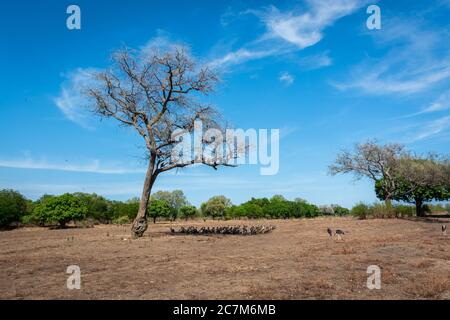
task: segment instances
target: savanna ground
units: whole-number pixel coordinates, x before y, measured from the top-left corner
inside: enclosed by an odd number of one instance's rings
[[[317,218],[313,219],[289,220],[180,222],[151,224],[144,238],[129,240],[130,226],[103,225],[82,229],[49,230],[44,228],[28,228],[0,232],[0,298],[5,299],[450,299],[450,233],[446,238],[440,234],[440,223],[403,220],[357,220],[349,218]],[[219,225],[223,224],[273,224],[278,228],[271,233],[253,236],[228,235],[224,236],[204,236],[170,235],[169,227],[185,225]],[[79,265],[81,269],[81,290],[68,290],[66,268],[70,265]],[[369,290],[366,286],[368,265],[377,265],[382,269],[380,290]],[[342,242],[330,239],[326,231],[327,227],[344,229],[348,233]]]

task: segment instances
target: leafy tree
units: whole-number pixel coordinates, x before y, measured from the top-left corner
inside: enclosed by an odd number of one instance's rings
[[[149,212],[149,216],[153,219],[153,223],[156,223],[156,219],[159,217],[165,217],[165,218],[169,217],[171,210],[171,209],[169,205],[166,201],[162,200],[152,200],[150,203],[148,211]]]
[[[211,198],[206,202],[201,204],[201,210],[203,215],[205,216],[209,216],[213,218],[221,218],[225,217],[228,208],[230,208],[232,204],[231,205],[231,200],[225,197],[226,196],[215,196]]]
[[[425,212],[426,212],[424,204],[427,202],[435,200],[438,201],[444,201],[450,199],[450,188],[445,186],[415,186],[410,182],[403,180],[397,181],[397,188],[396,192],[393,197],[393,200],[404,201],[410,203],[414,203],[416,207],[416,214],[419,218],[425,216]],[[377,182],[376,185],[375,190],[378,198],[383,199],[384,195],[384,189],[380,186],[382,182]]]
[[[58,222],[61,228],[65,227],[66,223],[70,221],[80,220],[84,219],[88,211],[87,206],[78,197],[67,193],[60,196],[46,196],[42,198],[35,207],[33,211],[33,215],[38,221],[47,222]]]
[[[270,199],[270,203],[264,209],[264,213],[269,216],[273,218],[285,218],[285,219],[290,217],[293,209],[292,204],[283,197],[284,196],[275,195]]]
[[[425,157],[413,156],[403,158],[399,162],[397,173],[394,178],[395,189],[391,194],[391,199],[399,201],[403,201],[416,204],[416,216],[425,216],[424,203],[434,200],[443,201],[450,199],[450,164],[448,159],[431,154]],[[375,191],[378,198],[382,199],[386,197],[386,193],[384,179],[379,179],[375,185]]]
[[[4,227],[10,225],[11,223],[20,221],[22,216],[24,216],[27,212],[28,206],[27,201],[19,192],[11,190],[0,190],[0,226]]]
[[[300,218],[300,217],[304,217],[311,218],[319,216],[321,213],[320,209],[318,207],[303,200],[304,201],[298,201],[290,202],[292,209],[291,217]]]
[[[177,217],[181,207],[189,205],[189,203],[186,198],[182,190],[175,190],[171,192],[169,191],[159,191],[153,194],[151,198],[154,199],[159,200],[163,200],[167,202],[171,208],[170,218],[174,221]]]
[[[134,198],[125,202],[117,201],[112,201],[110,205],[111,205],[111,213],[115,220],[116,219],[123,216],[127,216],[128,218],[132,220],[135,218],[137,210],[139,209],[139,200],[138,198]]]
[[[87,217],[90,217],[103,223],[110,222],[113,218],[113,212],[111,204],[107,199],[94,193],[93,194],[81,193],[73,193],[78,198],[85,204],[88,209]]]
[[[186,220],[190,219],[188,218],[193,218],[197,213],[197,208],[194,206],[189,205],[185,205],[181,207],[180,206],[180,210],[179,208],[181,214],[185,219]]]

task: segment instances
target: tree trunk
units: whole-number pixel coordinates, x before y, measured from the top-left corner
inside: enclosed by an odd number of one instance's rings
[[[416,203],[415,201],[416,207],[416,213],[417,217],[423,217],[424,215],[423,205],[423,201],[420,199],[416,199]]]
[[[131,236],[135,239],[141,237],[148,228],[147,217],[147,209],[150,197],[152,187],[156,177],[154,173],[154,164],[155,162],[153,156],[150,160],[146,174],[142,193],[140,201],[139,210],[135,219],[132,225],[131,232]]]

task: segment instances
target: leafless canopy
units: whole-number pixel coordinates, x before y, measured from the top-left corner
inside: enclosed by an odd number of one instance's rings
[[[212,92],[218,79],[214,72],[206,68],[198,68],[189,54],[187,49],[180,47],[175,47],[170,50],[162,53],[156,50],[146,53],[123,49],[113,54],[113,65],[111,69],[95,74],[96,86],[88,89],[87,93],[93,100],[92,110],[100,116],[113,118],[125,125],[133,127],[143,138],[149,153],[149,158],[155,161],[154,173],[160,173],[178,167],[183,167],[192,163],[174,163],[170,161],[172,150],[175,143],[174,132],[181,129],[191,133],[194,128],[194,121],[201,119],[204,131],[210,128],[225,130],[220,115],[213,107],[199,102],[199,96]],[[217,158],[215,162],[205,161],[204,163],[215,168],[219,165],[226,165],[226,160]],[[207,144],[213,141],[202,141]]]
[[[408,153],[402,145],[398,144],[392,144],[380,145],[375,141],[369,141],[365,143],[356,144],[353,151],[344,151],[339,154],[334,162],[329,168],[330,174],[335,175],[341,173],[352,173],[358,179],[367,177],[375,181],[382,180],[385,185],[384,188],[389,198],[389,193],[394,192],[396,188],[395,179],[399,166],[399,159],[408,155]]]

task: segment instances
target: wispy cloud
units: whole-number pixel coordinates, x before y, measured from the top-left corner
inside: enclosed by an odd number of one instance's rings
[[[378,95],[387,94],[411,94],[423,91],[445,80],[450,78],[450,56],[448,50],[440,50],[448,44],[441,42],[444,37],[441,30],[427,28],[420,22],[412,19],[404,20],[392,18],[388,20],[384,25],[383,29],[378,32],[372,32],[376,44],[388,52],[380,58],[369,58],[355,67],[348,81],[332,84],[340,90],[357,89],[366,93]]]
[[[424,125],[420,125],[420,127],[424,129],[419,130],[419,132],[412,137],[411,142],[414,142],[427,139],[433,137],[434,137],[450,128],[450,116],[446,116],[430,122]]]
[[[260,18],[265,27],[265,32],[253,41],[239,48],[213,60],[211,65],[215,67],[227,67],[248,61],[272,56],[276,56],[294,52],[313,46],[322,40],[324,36],[324,30],[328,27],[332,25],[338,20],[353,13],[367,3],[367,1],[361,0],[337,0],[333,1],[317,0],[315,1],[309,0],[305,2],[305,8],[300,12],[293,10],[283,12],[274,6],[264,10],[247,10],[246,13],[253,14]],[[325,66],[330,65],[330,60],[322,60],[320,65]]]
[[[93,128],[89,121],[89,117],[87,108],[87,99],[84,93],[85,88],[91,84],[93,84],[94,79],[91,75],[99,70],[92,68],[79,68],[74,71],[67,74],[66,79],[62,85],[60,95],[54,99],[56,106],[61,110],[68,120],[72,121],[85,128],[89,129]]]
[[[141,168],[134,168],[114,166],[103,166],[99,160],[95,160],[85,164],[73,164],[67,161],[62,163],[50,162],[45,159],[39,159],[26,158],[22,159],[0,159],[0,167],[22,169],[47,170],[51,170],[73,172],[87,173],[108,174],[122,174],[141,173],[145,173],[145,169]]]
[[[283,83],[288,86],[292,85],[294,83],[295,79],[295,77],[288,72],[283,72],[279,77],[279,81]]]
[[[297,48],[302,49],[312,46],[318,43],[324,36],[323,32],[326,27],[330,26],[339,19],[352,13],[363,5],[366,1],[350,0],[324,1],[325,0],[313,1],[311,0],[307,2],[309,8],[307,11],[297,14],[294,12],[280,12],[276,7],[272,6],[269,12],[262,15],[263,21],[265,22],[268,32],[262,37],[267,39],[271,38],[276,39],[281,39],[296,46]]]
[[[450,109],[450,91],[447,91],[439,96],[438,98],[429,105],[418,112],[413,115],[418,115],[431,113],[438,112]]]
[[[274,55],[279,53],[279,49],[257,50],[251,50],[242,48],[236,51],[227,53],[227,54],[221,57],[214,59],[208,63],[210,67],[215,68],[220,68],[226,66],[234,65],[246,62],[251,60],[258,59]]]
[[[324,67],[331,66],[333,63],[333,61],[329,54],[329,50],[316,54],[303,57],[296,57],[292,59],[294,63],[298,64],[302,69],[308,70],[312,70]]]

